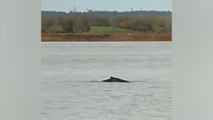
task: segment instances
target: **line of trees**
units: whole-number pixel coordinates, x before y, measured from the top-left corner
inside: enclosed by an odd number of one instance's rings
[[[155,17],[139,18],[132,18],[126,17],[124,18],[120,18],[116,19],[116,27],[128,29],[135,31],[150,32],[171,32],[172,28],[171,23],[171,18],[165,17]]]
[[[67,19],[59,18],[42,19],[42,33],[75,33],[88,32],[90,30],[90,26],[109,26],[111,25],[109,20],[107,18],[97,17],[91,17],[78,16]]]
[[[42,33],[78,33],[89,32],[91,26],[108,26],[122,28],[128,29],[133,31],[148,32],[171,32],[172,27],[171,24],[171,17],[122,17],[111,20],[111,19],[105,17],[87,16],[73,16],[71,17],[66,19],[61,17],[55,18],[48,18],[42,19]]]

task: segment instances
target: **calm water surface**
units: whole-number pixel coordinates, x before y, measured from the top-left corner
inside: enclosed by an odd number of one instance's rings
[[[171,54],[171,42],[163,42],[159,43],[155,42],[90,42],[74,42],[66,43],[42,43],[42,67],[43,71],[42,90],[42,120],[172,120],[171,113],[172,108],[171,69],[172,65]],[[113,76],[132,81],[131,83],[103,83],[99,81],[109,78],[111,76]]]

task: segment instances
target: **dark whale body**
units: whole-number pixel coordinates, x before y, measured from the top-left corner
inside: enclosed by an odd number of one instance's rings
[[[128,83],[130,82],[119,78],[113,77],[109,77],[111,78],[101,81],[104,82],[121,82]]]

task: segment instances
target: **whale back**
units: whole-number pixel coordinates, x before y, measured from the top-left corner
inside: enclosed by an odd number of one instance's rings
[[[111,76],[110,78],[102,81],[103,82],[124,82],[129,83],[129,81],[118,78],[114,77]]]

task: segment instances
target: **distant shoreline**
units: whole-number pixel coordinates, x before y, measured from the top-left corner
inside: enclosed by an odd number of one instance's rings
[[[172,37],[171,33],[152,33],[138,32],[134,32],[132,33],[98,33],[100,34],[94,33],[66,33],[48,34],[42,34],[41,38],[42,38],[41,42],[103,42],[107,41],[111,42],[126,41],[172,41]]]

